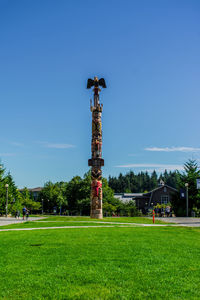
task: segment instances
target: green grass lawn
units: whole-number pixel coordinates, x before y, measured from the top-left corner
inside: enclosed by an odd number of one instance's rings
[[[152,220],[150,217],[150,219],[146,217],[105,217],[102,219],[92,219],[89,217],[77,217],[53,216],[45,216],[46,219],[44,220],[49,221],[90,221],[109,222],[113,222],[132,223],[137,223],[152,224]],[[156,223],[159,224],[165,224],[167,223],[159,220],[156,220]],[[43,221],[42,219],[41,221]]]
[[[33,221],[27,221],[27,222],[15,224],[10,225],[0,226],[0,230],[3,229],[23,228],[33,228],[50,227],[77,226],[83,226],[81,227],[88,226],[120,226],[120,223],[114,223],[114,224],[98,222],[96,224],[95,220],[94,222],[84,221],[86,222],[76,221],[70,221],[66,222],[60,221],[53,221],[51,222],[47,221],[43,222]],[[132,223],[133,225],[135,224],[133,223]]]
[[[98,228],[41,230],[35,231],[0,232],[0,299],[24,299],[28,300],[47,299],[168,299],[200,299],[200,229],[194,228],[166,227],[145,227],[122,228],[117,227],[113,228]]]
[[[144,223],[145,224],[152,224],[152,220],[144,217],[131,217],[109,218],[105,218],[101,220],[97,219],[92,219],[89,217],[71,217],[53,216],[49,216],[44,219],[39,220],[35,221],[28,221],[23,223],[19,223],[10,225],[1,226],[0,229],[23,228],[28,228],[49,227],[74,226],[100,226],[105,225],[109,226],[113,225],[117,226],[121,224],[136,224],[134,223],[140,224]],[[166,222],[163,222],[158,220],[155,224],[166,224]]]

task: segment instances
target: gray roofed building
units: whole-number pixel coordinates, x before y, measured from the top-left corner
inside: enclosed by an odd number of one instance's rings
[[[171,202],[172,197],[174,193],[179,193],[176,189],[169,186],[163,183],[160,186],[147,193],[118,193],[114,194],[114,197],[120,200],[125,203],[129,202],[130,200],[134,200],[136,205],[138,209],[142,210],[144,214],[149,208],[151,208],[156,205],[159,204],[166,204]]]

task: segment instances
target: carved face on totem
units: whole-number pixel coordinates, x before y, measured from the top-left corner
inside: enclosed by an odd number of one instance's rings
[[[99,119],[94,119],[92,122],[92,135],[98,137],[100,135],[102,135],[102,130],[101,121],[97,120]]]
[[[92,204],[92,208],[93,210],[100,209],[101,209],[101,202],[99,198],[98,197],[94,197],[96,198],[93,198]]]
[[[92,152],[92,156],[95,158],[101,157],[102,149],[102,142],[97,139],[93,139],[95,140],[92,140],[92,150],[91,148]]]
[[[102,170],[97,168],[92,168],[91,174],[92,176],[92,180],[96,179],[97,180],[101,180],[102,178]]]

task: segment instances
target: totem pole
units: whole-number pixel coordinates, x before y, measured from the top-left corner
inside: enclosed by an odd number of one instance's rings
[[[94,77],[94,80],[88,78],[87,87],[88,89],[94,86],[94,105],[92,105],[92,99],[91,102],[90,107],[92,114],[92,139],[91,146],[92,158],[88,160],[88,165],[91,166],[91,174],[92,178],[91,187],[91,205],[90,214],[91,218],[95,218],[99,219],[103,218],[102,209],[102,172],[101,167],[104,166],[104,161],[102,158],[102,133],[101,116],[102,112],[103,104],[100,105],[99,100],[99,93],[101,90],[99,86],[106,88],[105,80],[102,77],[99,81],[97,77]]]

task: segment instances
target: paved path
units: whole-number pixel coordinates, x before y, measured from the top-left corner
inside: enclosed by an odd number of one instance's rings
[[[183,217],[175,217],[171,218],[161,217],[156,217],[155,219],[155,223],[156,223],[156,220],[158,220],[169,223],[173,223],[177,225],[178,226],[196,227],[200,227],[200,218],[193,218],[187,217],[189,218]],[[135,223],[116,222],[92,221],[78,221],[76,220],[74,221],[71,220],[67,222],[72,222],[78,223],[76,222],[83,223],[97,223],[106,224],[125,225],[146,226],[144,225],[148,226],[161,225],[163,224],[147,224]],[[42,223],[65,222],[67,221],[49,221],[43,220],[45,221],[39,221]],[[152,217],[149,217],[150,220],[152,220]],[[170,225],[174,225],[172,224],[168,224],[170,227]],[[168,225],[167,224],[165,225],[164,223],[164,226]]]
[[[23,231],[40,230],[59,229],[73,229],[77,228],[81,229],[86,228],[119,228],[123,227],[124,228],[141,227],[157,227],[178,226],[180,225],[174,224],[170,225],[166,224],[140,224],[132,223],[130,227],[130,225],[124,225],[116,224],[116,226],[112,225],[108,225],[90,226],[67,226],[51,227],[47,227],[29,228],[18,228],[4,229],[0,229],[0,232],[7,231]]]
[[[20,219],[18,219],[11,217],[0,217],[0,226],[10,225],[11,224],[22,223],[28,221],[34,221],[39,220],[44,218],[42,217],[29,217],[28,220],[23,220],[23,219],[21,216]]]
[[[173,223],[175,224],[153,224],[131,223],[110,222],[94,221],[79,221],[77,222],[84,223],[95,223],[108,224],[110,225],[86,226],[56,226],[52,227],[22,228],[20,228],[0,229],[0,231],[15,231],[36,230],[61,229],[83,228],[100,228],[105,227],[103,228],[114,227],[147,227],[160,227],[173,226],[171,227],[177,226],[196,227],[200,227],[200,218],[182,218],[184,217],[162,218],[156,217],[156,220],[160,220],[166,222]],[[3,226],[13,224],[26,222],[26,220],[13,218],[7,217],[9,218],[1,217],[0,218],[0,226]],[[27,221],[34,221],[40,220],[46,218],[44,217],[31,217],[27,219],[29,220]],[[61,222],[59,221],[39,221],[42,222]],[[33,222],[33,226],[34,226],[34,222]]]
[[[155,220],[160,220],[164,222],[166,222],[178,224],[181,226],[194,227],[200,227],[200,218],[184,217],[169,217],[171,218],[163,217],[156,217]]]

